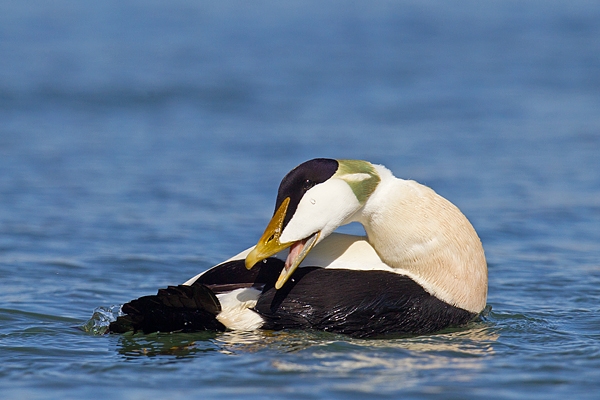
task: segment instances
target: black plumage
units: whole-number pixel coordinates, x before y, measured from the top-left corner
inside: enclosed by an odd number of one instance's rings
[[[446,327],[464,325],[477,315],[450,305],[429,294],[413,280],[403,275],[385,271],[364,271],[310,267],[299,268],[287,284],[281,290],[275,290],[274,284],[284,262],[272,257],[249,271],[245,268],[243,260],[230,261],[209,270],[190,286],[181,285],[160,290],[157,295],[141,297],[124,305],[123,312],[127,314],[110,324],[110,332],[119,333],[130,330],[148,333],[158,331],[200,331],[204,330],[223,331],[227,329],[215,318],[221,310],[216,294],[236,289],[253,287],[262,291],[254,310],[265,320],[262,329],[271,330],[294,329],[312,329],[345,334],[360,337],[370,337],[391,334],[422,334],[435,332]]]
[[[419,285],[407,276],[385,271],[363,271],[336,269],[310,268],[299,268],[290,281],[278,291],[271,287],[266,287],[255,308],[265,321],[262,329],[313,329],[345,334],[360,337],[368,337],[389,334],[422,334],[435,332],[447,327],[463,325],[472,320],[476,315],[470,312],[450,305],[429,294]]]
[[[185,285],[171,286],[166,289],[160,289],[156,295],[145,296],[129,302],[123,305],[122,310],[125,315],[119,317],[109,325],[109,333],[124,333],[129,331],[149,333],[160,331],[165,332],[172,332],[176,331],[189,332],[206,330],[223,331],[227,329],[215,318],[221,311],[221,305],[215,294],[224,293],[236,289],[254,287],[261,290],[267,282],[274,282],[283,267],[283,261],[271,257],[252,270],[247,270],[244,265],[243,260],[223,263],[209,270],[201,276],[190,286]]]
[[[199,284],[190,286],[171,286],[166,289],[160,289],[156,295],[144,296],[123,305],[122,310],[126,315],[118,318],[108,326],[111,333],[123,333],[129,331],[149,333],[158,331],[169,332],[178,331],[187,332],[208,330],[217,331],[224,331],[225,327],[215,318],[221,310],[220,303],[213,292],[204,285]]]

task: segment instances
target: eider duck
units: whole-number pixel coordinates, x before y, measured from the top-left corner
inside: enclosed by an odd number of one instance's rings
[[[472,225],[456,206],[427,187],[414,181],[396,178],[385,167],[358,160],[321,159],[303,162],[286,175],[279,186],[274,214],[257,245],[179,285],[159,290],[158,294],[139,298],[122,306],[122,315],[110,324],[109,332],[141,331],[145,332],[308,329],[325,331],[361,337],[433,333],[445,328],[461,326],[473,320],[485,309],[487,293],[487,266],[481,242]],[[336,227],[358,221],[365,229],[366,237],[334,233]]]

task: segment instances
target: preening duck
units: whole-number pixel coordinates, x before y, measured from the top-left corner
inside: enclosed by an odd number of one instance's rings
[[[257,245],[179,285],[160,290],[157,295],[141,297],[122,306],[123,315],[109,325],[109,332],[142,331],[146,333],[160,331],[313,329],[366,337],[388,334],[425,334],[468,323],[484,310],[487,294],[487,266],[481,241],[469,221],[457,207],[431,189],[414,181],[396,178],[385,167],[358,160],[313,159],[296,167],[284,177],[279,187],[274,214]],[[366,237],[334,233],[338,226],[358,221],[365,229]]]

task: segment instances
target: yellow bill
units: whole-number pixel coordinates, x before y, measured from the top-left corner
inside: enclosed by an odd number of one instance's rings
[[[302,240],[294,242],[281,243],[279,239],[281,234],[283,222],[285,218],[290,199],[289,197],[283,201],[281,205],[275,213],[254,249],[248,254],[245,260],[246,269],[250,269],[259,262],[282,251],[291,246],[290,252],[286,260],[285,265],[275,285],[275,289],[280,289],[290,277],[302,261],[314,246],[319,238],[320,232],[317,232]]]

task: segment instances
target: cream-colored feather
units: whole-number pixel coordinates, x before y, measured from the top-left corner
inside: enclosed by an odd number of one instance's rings
[[[476,313],[481,312],[485,307],[487,295],[487,267],[483,248],[480,240],[472,225],[457,207],[431,189],[414,181],[395,178],[390,171],[381,166],[375,166],[382,180],[355,219],[365,227],[369,241],[384,263],[401,273],[408,271],[428,291],[445,302]]]

